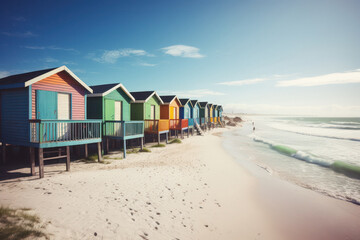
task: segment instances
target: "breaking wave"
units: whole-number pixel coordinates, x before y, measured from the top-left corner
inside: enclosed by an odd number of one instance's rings
[[[340,161],[331,161],[323,159],[317,157],[302,151],[297,150],[288,146],[278,144],[272,141],[256,136],[254,136],[253,139],[254,141],[266,144],[272,149],[284,155],[313,164],[330,169],[334,171],[345,175],[352,178],[360,179],[360,166],[358,166],[347,163]]]

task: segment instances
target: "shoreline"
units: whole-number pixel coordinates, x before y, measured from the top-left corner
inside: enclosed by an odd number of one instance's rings
[[[360,225],[355,223],[360,220],[360,208],[350,203],[321,195],[317,193],[286,182],[273,176],[261,177],[253,174],[238,162],[223,146],[224,139],[223,132],[236,130],[233,128],[212,130],[203,137],[199,136],[187,138],[180,144],[170,144],[163,148],[151,148],[152,153],[130,154],[126,160],[110,160],[111,164],[101,164],[72,163],[72,172],[58,171],[63,169],[63,164],[47,166],[46,178],[29,177],[0,182],[0,204],[13,207],[31,207],[47,225],[47,229],[53,239],[112,239],[118,237],[125,239],[305,239],[321,238],[326,236],[334,240],[337,232],[344,236],[360,236]],[[324,215],[325,220],[337,215],[340,220],[332,220],[344,230],[336,230],[328,219],[323,225],[319,222],[310,225],[309,217],[320,218],[326,209],[334,209],[329,217]],[[292,217],[298,217],[302,221],[296,222]],[[320,207],[317,211],[312,211],[313,206]],[[319,234],[327,229],[326,234]]]

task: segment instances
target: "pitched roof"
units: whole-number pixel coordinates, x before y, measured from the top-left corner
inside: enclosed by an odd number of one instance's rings
[[[207,107],[205,106],[209,103],[207,102],[199,102],[200,107],[202,108]]]
[[[93,94],[95,94],[104,93],[118,85],[118,83],[114,83],[112,84],[108,84],[98,85],[94,85],[90,86],[93,90]]]
[[[157,93],[154,91],[139,91],[137,92],[130,92],[131,95],[135,98],[135,102],[145,102],[149,100],[149,98],[153,96],[154,94],[158,98],[162,105],[164,103]]]
[[[106,95],[119,88],[120,88],[124,91],[126,95],[128,95],[131,100],[134,101],[135,101],[135,99],[121,83],[114,83],[112,84],[95,85],[90,87],[93,89],[93,94],[88,95],[88,97],[106,96]]]
[[[170,104],[176,97],[176,95],[167,95],[165,96],[160,96],[160,97],[165,104]]]
[[[3,78],[0,79],[0,89],[5,89],[23,87],[27,87],[54,74],[58,73],[62,71],[65,71],[81,85],[88,91],[91,93],[93,92],[91,88],[88,86],[81,80],[72,72],[65,66],[61,66],[61,67],[42,70],[19,74],[14,75]]]
[[[194,107],[198,102],[198,100],[191,100],[191,103]]]
[[[216,109],[218,105],[213,105],[213,108]]]
[[[181,99],[179,99],[181,103],[182,106],[186,105],[190,100],[191,99],[185,98]],[[191,103],[191,105],[192,105],[192,104]]]
[[[0,85],[4,85],[20,83],[24,83],[30,80],[46,73],[55,69],[56,68],[51,68],[49,69],[41,70],[25,73],[8,76],[0,79]]]
[[[213,105],[214,104],[208,103],[208,107],[211,108]]]

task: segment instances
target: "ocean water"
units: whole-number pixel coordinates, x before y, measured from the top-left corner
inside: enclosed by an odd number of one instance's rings
[[[360,205],[360,118],[322,118],[300,117],[280,117],[248,116],[243,123],[243,127],[235,131],[226,133],[225,147],[241,162],[251,168],[255,166],[265,170],[274,176],[332,197],[348,201]]]

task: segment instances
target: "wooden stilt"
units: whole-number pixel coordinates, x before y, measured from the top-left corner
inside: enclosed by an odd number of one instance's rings
[[[30,162],[30,171],[32,176],[36,175],[35,174],[35,149],[32,147],[29,148]]]
[[[160,134],[158,134],[158,144],[160,144]]]
[[[183,135],[183,130],[181,130],[181,138],[183,139],[184,138]]]
[[[143,150],[143,145],[144,145],[143,141],[143,137],[141,137],[140,140],[140,149]]]
[[[85,156],[85,158],[88,158],[88,146],[86,143],[84,146]]]
[[[43,152],[43,148],[38,148],[39,162],[39,176],[40,178],[44,178],[44,167]]]
[[[126,140],[124,140],[123,143],[123,155],[125,159],[126,157]]]
[[[187,132],[187,136],[189,139],[189,133],[190,129],[188,127]]]
[[[97,144],[97,148],[98,162],[101,162],[102,160],[102,153],[101,144],[99,141]]]
[[[166,144],[168,144],[168,133],[166,133]]]
[[[68,146],[66,146],[66,171],[70,171],[70,147]]]

